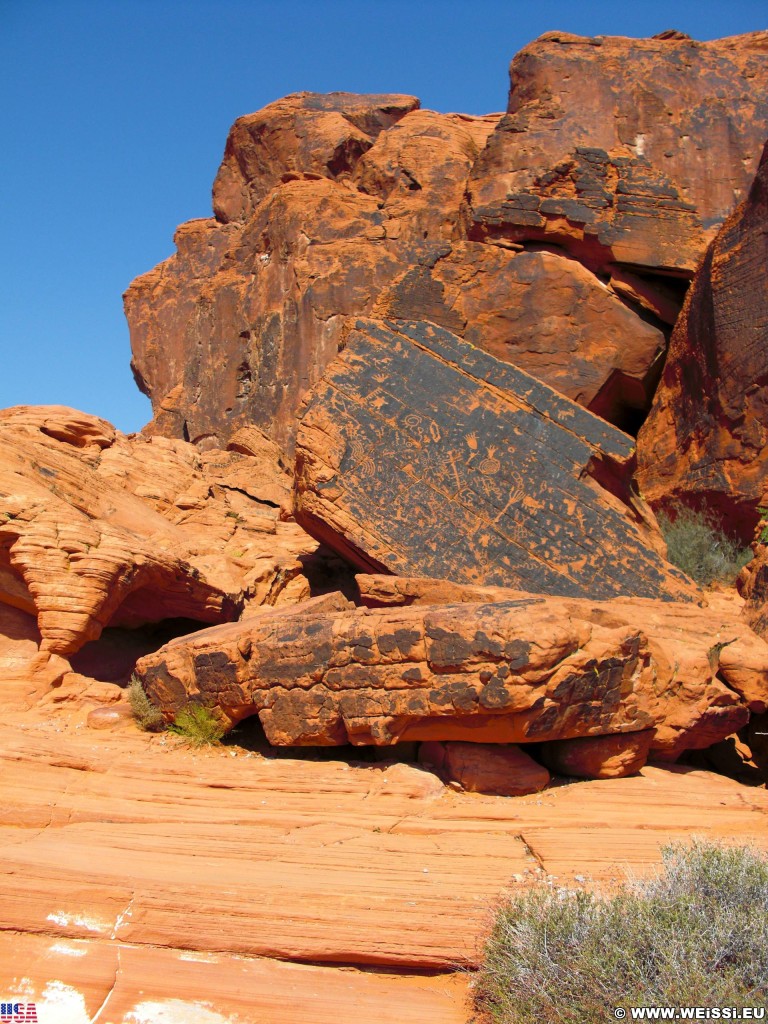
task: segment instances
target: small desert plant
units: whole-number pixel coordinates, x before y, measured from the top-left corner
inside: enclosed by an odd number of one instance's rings
[[[131,679],[128,692],[129,703],[137,724],[145,731],[154,732],[162,731],[165,727],[165,722],[161,711],[151,703],[144,690],[141,682],[135,674]]]
[[[169,731],[173,732],[184,738],[193,746],[217,745],[225,734],[225,728],[210,709],[199,704],[190,703],[176,714],[172,724],[168,726]]]
[[[663,512],[658,515],[658,522],[667,545],[669,560],[700,585],[708,585],[715,582],[732,583],[740,571],[752,556],[751,550],[742,546],[722,531],[711,513],[679,507],[669,513]]]
[[[614,1009],[642,1006],[676,1005],[705,1007],[762,1004],[768,994],[768,863],[763,855],[747,848],[726,848],[699,841],[688,847],[681,844],[664,847],[662,871],[651,880],[631,882],[609,898],[542,885],[510,899],[499,911],[475,986],[475,1005],[481,1020],[504,1024],[593,1024],[615,1019]]]

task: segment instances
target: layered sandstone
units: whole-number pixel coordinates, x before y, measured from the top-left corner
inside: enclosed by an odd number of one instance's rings
[[[18,645],[39,639],[42,652],[71,657],[86,643],[98,639],[105,627],[130,627],[171,619],[189,619],[201,624],[233,620],[248,607],[310,596],[301,556],[311,561],[318,546],[295,523],[281,521],[289,502],[289,479],[266,441],[259,454],[217,451],[201,453],[185,442],[122,435],[105,421],[61,407],[19,407],[0,411],[0,602],[31,618],[30,624],[9,626]]]
[[[731,735],[768,707],[768,647],[738,616],[739,609],[721,599],[706,608],[653,601],[548,599],[499,589],[479,602],[469,586],[464,596],[447,605],[421,602],[379,609],[355,609],[339,595],[334,608],[329,597],[177,639],[139,661],[136,669],[150,698],[170,717],[192,700],[212,708],[229,724],[257,714],[271,743],[278,745],[394,744],[415,740],[451,740],[500,743],[533,743],[641,732],[637,743],[578,748],[572,763],[583,767],[571,773],[607,777],[639,770],[649,755],[673,760],[686,750],[704,748]],[[554,764],[565,765],[554,747]]]
[[[645,768],[638,777],[554,788],[525,799],[456,793],[438,784],[427,797],[416,767],[381,768],[348,763],[262,758],[242,748],[198,753],[126,727],[115,732],[83,729],[81,715],[64,711],[55,717],[33,713],[0,722],[0,757],[5,811],[0,848],[0,960],[7,996],[37,1002],[38,1019],[86,1021],[99,1018],[121,1024],[167,1020],[227,1024],[256,1019],[265,1024],[375,1020],[387,1024],[460,1023],[468,1018],[468,968],[478,963],[492,907],[504,890],[545,879],[553,885],[610,886],[657,867],[660,844],[697,836],[765,845],[766,793],[700,770]]]
[[[377,568],[401,575],[424,575],[466,582],[516,586],[534,593],[606,596],[618,594],[685,597],[686,578],[663,560],[664,545],[650,515],[630,485],[634,451],[632,439],[509,364],[499,362],[446,331],[425,323],[367,321],[358,321],[345,349],[310,395],[299,427],[296,464],[296,518],[307,530],[361,568]]]
[[[744,710],[749,712],[750,723],[759,722],[768,707],[768,644],[745,623],[744,604],[735,594],[712,593],[696,602],[662,602],[636,598],[615,598],[605,601],[546,598],[547,608],[556,609],[563,619],[584,618],[612,628],[636,626],[647,640],[658,679],[667,681],[667,694],[656,706],[652,757],[673,759],[691,745],[686,738],[694,725],[699,739],[692,745],[700,749],[718,741],[715,736],[731,723],[736,729],[739,716],[745,721]],[[524,602],[533,596],[503,587],[469,585],[434,579],[360,575],[356,577],[362,603],[373,608],[387,608]],[[586,756],[590,746],[584,742],[584,762],[595,766],[603,755]],[[733,697],[743,710],[735,714]]]
[[[749,194],[716,235],[696,275],[673,334],[664,373],[649,416],[638,438],[638,476],[644,495],[656,505],[682,504],[705,505],[718,511],[729,528],[749,540],[758,517],[758,507],[768,503],[768,347],[765,342],[768,331],[768,146]]]
[[[474,166],[469,181],[466,214],[470,238],[544,242],[565,249],[595,269],[610,273],[614,264],[652,274],[691,275],[718,226],[747,192],[763,142],[768,116],[768,33],[763,32],[700,43],[678,32],[647,40],[601,36],[590,38],[552,31],[524,48],[511,63],[508,109]]]

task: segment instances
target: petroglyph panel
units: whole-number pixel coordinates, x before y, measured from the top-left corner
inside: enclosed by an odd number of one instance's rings
[[[602,597],[626,594],[680,598],[686,579],[663,560],[659,534],[629,482],[634,461],[634,440],[514,366],[500,362],[443,329],[421,322],[358,320],[346,346],[311,394],[299,428],[296,469],[296,517],[303,527],[363,569],[516,587],[538,593]]]

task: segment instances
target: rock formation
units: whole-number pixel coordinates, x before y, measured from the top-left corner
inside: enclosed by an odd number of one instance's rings
[[[768,60],[765,32],[705,44],[678,37],[652,40],[590,39],[553,32],[525,48],[512,63],[508,113],[480,118],[421,110],[415,97],[295,93],[235,122],[212,195],[215,218],[189,222],[176,233],[177,254],[133,283],[125,295],[137,382],[153,401],[152,432],[221,448],[240,426],[255,423],[290,452],[299,402],[343,343],[346,318],[363,315],[430,320],[517,365],[623,428],[636,429],[653,396],[669,326],[677,316],[685,284],[673,276],[689,277],[714,232],[749,185],[764,138]]]
[[[757,507],[768,503],[768,302],[768,145],[761,159],[759,171],[746,199],[727,220],[710,246],[692,285],[672,337],[664,373],[651,412],[638,438],[638,478],[644,495],[655,505],[681,503],[717,510],[730,530],[736,530],[748,541],[758,517]]]
[[[280,745],[392,744],[412,740],[452,740],[502,743],[539,742],[654,730],[650,743],[645,736],[630,760],[636,771],[651,750],[655,756],[673,760],[685,750],[706,747],[743,727],[751,712],[762,713],[768,708],[768,646],[743,623],[727,600],[714,601],[713,607],[620,599],[603,602],[546,598],[484,587],[480,604],[474,588],[455,585],[452,604],[433,604],[443,582],[411,580],[412,603],[369,610],[355,609],[339,596],[335,606],[326,598],[179,638],[138,662],[137,671],[151,699],[170,716],[192,699],[217,710],[231,723],[257,713],[270,742]],[[615,748],[593,752],[590,764],[600,764],[621,752]],[[598,778],[612,773],[600,768]]]
[[[768,114],[768,31],[702,43],[680,33],[642,40],[599,36],[588,38],[552,31],[524,48],[511,63],[509,106],[469,175],[467,212],[469,237],[550,243],[574,254],[591,268],[610,274],[614,264],[646,274],[692,274],[717,227],[746,193],[763,143]]]
[[[257,454],[219,451],[200,452],[185,442],[120,434],[108,422],[62,407],[17,407],[0,412],[0,602],[32,618],[30,628],[13,627],[20,636],[39,629],[41,650],[69,657],[100,636],[105,627],[133,627],[168,619],[189,619],[201,624],[233,620],[249,607],[310,596],[301,556],[310,561],[318,547],[295,523],[280,520],[289,500],[290,479],[275,460],[274,446],[264,438],[261,453],[254,435],[239,441]]]
[[[682,596],[686,579],[659,556],[664,546],[643,505],[629,487],[634,448],[631,439],[509,364],[502,364],[445,331],[426,323],[358,321],[345,349],[312,392],[299,427],[296,463],[296,518],[307,530],[362,568],[378,567],[402,575],[420,574],[466,582],[503,584],[541,593],[603,596],[618,594]]]
[[[422,763],[436,770],[442,778],[468,792],[477,792],[507,796],[516,796],[539,792],[550,783],[550,773],[519,747],[512,745],[494,745],[481,743],[428,741],[420,745],[419,759]]]

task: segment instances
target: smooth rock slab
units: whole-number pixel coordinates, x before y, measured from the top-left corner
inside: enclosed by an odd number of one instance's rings
[[[498,361],[445,330],[425,322],[358,320],[346,347],[311,394],[297,434],[296,519],[309,532],[364,570],[452,579],[459,582],[513,586],[537,593],[601,597],[629,594],[651,597],[679,597],[686,578],[662,559],[663,544],[641,500],[629,489],[634,452],[632,439],[517,368]]]

